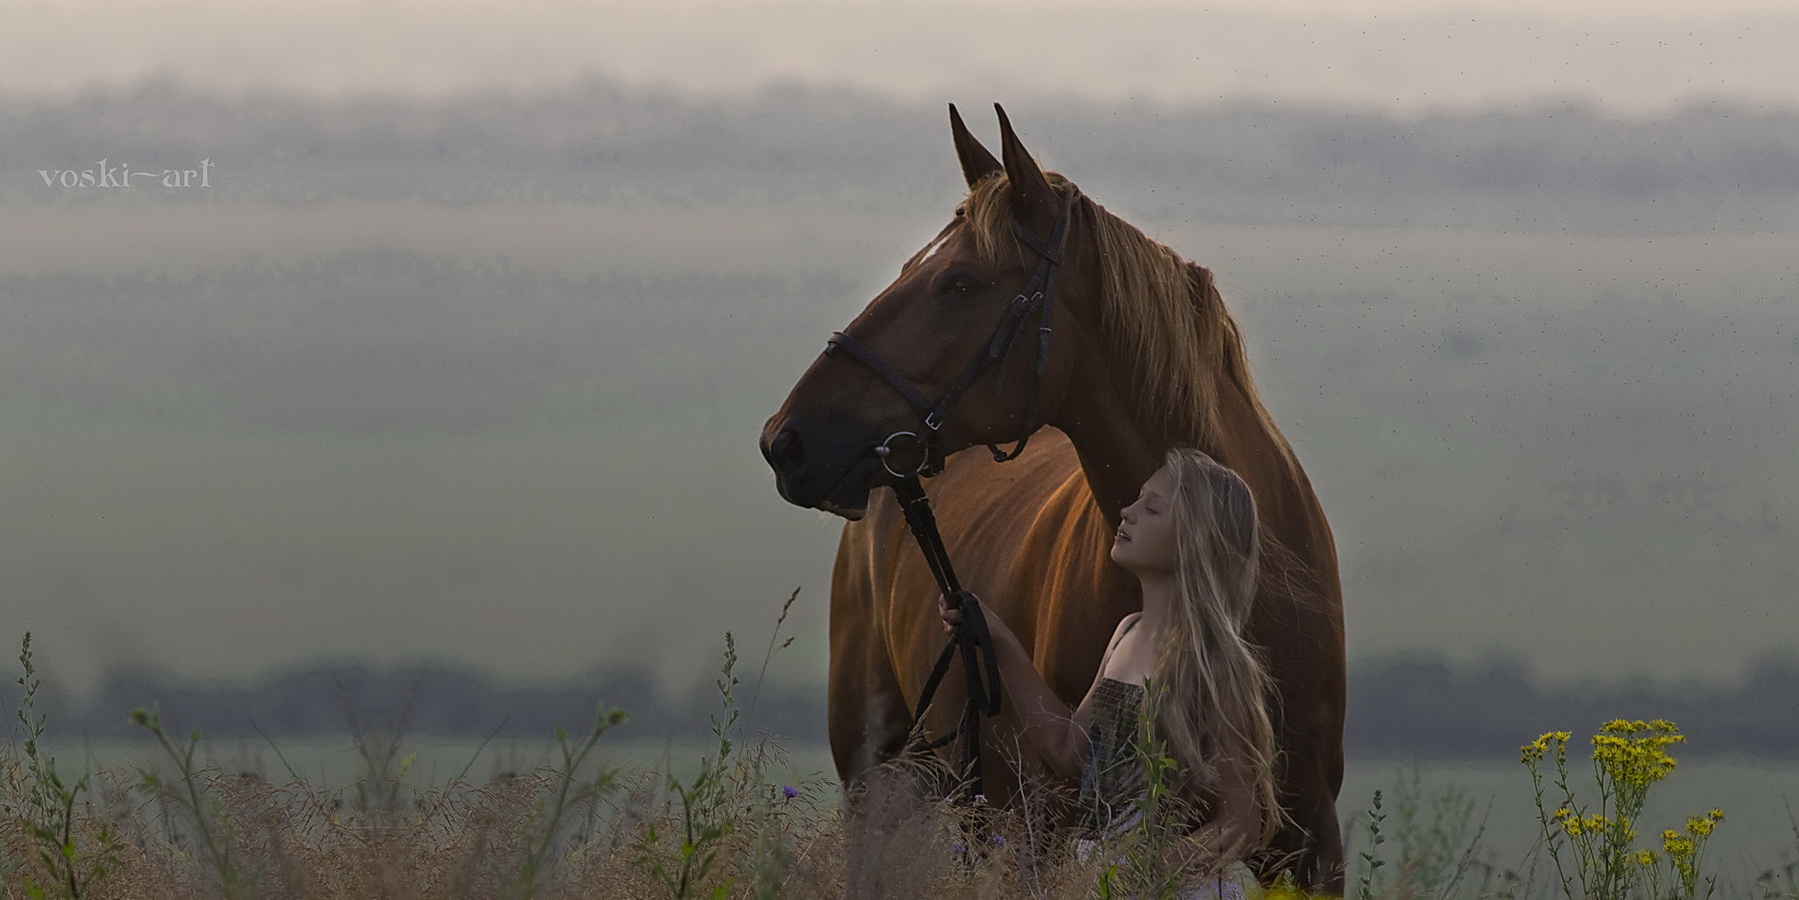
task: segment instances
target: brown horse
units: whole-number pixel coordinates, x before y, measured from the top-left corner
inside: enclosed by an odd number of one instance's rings
[[[1307,476],[1257,396],[1239,333],[1207,269],[1181,259],[1034,162],[1000,110],[1003,164],[973,138],[951,106],[952,132],[970,194],[938,236],[843,330],[928,398],[946,393],[988,343],[1049,247],[1016,234],[1049,235],[1065,220],[1060,270],[1047,315],[1048,355],[1039,375],[1007,358],[975,378],[935,435],[947,464],[929,486],[943,538],[962,582],[1018,634],[1051,687],[1072,707],[1089,688],[1116,621],[1141,606],[1137,581],[1108,557],[1121,512],[1172,446],[1196,446],[1239,473],[1252,488],[1264,521],[1264,567],[1248,637],[1264,650],[1279,693],[1274,702],[1281,800],[1297,825],[1276,835],[1271,860],[1283,854],[1301,886],[1342,894],[1342,848],[1334,802],[1341,783],[1345,680],[1341,594],[1333,537]],[[847,518],[836,560],[830,608],[829,730],[836,767],[846,786],[903,750],[913,708],[944,639],[933,601],[938,589],[889,492],[873,490],[893,480],[872,449],[902,430],[923,433],[916,402],[866,360],[828,352],[810,366],[763,430],[760,445],[785,500]],[[1042,770],[1018,753],[1018,719],[1009,701],[988,725],[981,753],[991,800],[1017,804],[1023,776]],[[965,692],[955,666],[924,721],[931,736],[953,730]],[[960,449],[1022,438],[1040,422],[1044,425],[1028,451],[1009,464]],[[1011,355],[1039,356],[1038,328],[1029,327]],[[1272,861],[1259,863],[1264,882],[1280,874]]]

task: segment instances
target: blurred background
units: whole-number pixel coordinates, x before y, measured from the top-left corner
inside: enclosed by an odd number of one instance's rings
[[[125,731],[123,709],[157,700],[220,734],[341,729],[345,697],[407,712],[425,732],[479,736],[498,726],[535,736],[605,700],[632,708],[646,734],[703,730],[727,630],[755,679],[784,601],[800,588],[766,672],[765,721],[802,740],[821,740],[828,576],[841,521],[781,502],[754,442],[812,357],[947,220],[963,189],[947,131],[946,101],[997,147],[989,103],[1002,100],[1030,148],[1108,208],[1218,274],[1267,403],[1316,485],[1339,542],[1354,674],[1350,747],[1360,755],[1502,756],[1549,728],[1589,729],[1613,715],[1675,717],[1700,750],[1791,757],[1799,657],[1795,585],[1799,323],[1792,249],[1799,216],[1799,14],[1788,3],[1439,2],[789,3],[58,2],[0,2],[0,638],[29,632],[68,721],[94,736]]]

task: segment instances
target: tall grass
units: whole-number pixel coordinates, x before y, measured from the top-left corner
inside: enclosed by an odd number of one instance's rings
[[[1064,898],[1180,896],[1211,861],[1179,824],[1186,814],[1171,791],[1171,762],[1146,729],[1140,742],[1151,785],[1136,826],[1084,855],[1056,828],[1068,794],[1025,771],[1022,809],[967,807],[945,801],[953,774],[933,758],[889,764],[860,782],[847,803],[827,778],[788,784],[768,780],[785,755],[768,735],[744,735],[735,639],[727,634],[712,725],[715,744],[688,778],[607,761],[607,737],[629,726],[624,711],[601,708],[583,732],[554,734],[551,761],[532,772],[434,784],[419,781],[403,725],[375,733],[350,719],[362,767],[354,784],[324,788],[295,777],[283,784],[200,765],[202,734],[175,730],[160,711],[131,713],[163,751],[159,764],[134,772],[105,771],[69,785],[38,744],[47,723],[33,708],[37,683],[28,640],[22,653],[24,742],[8,746],[0,773],[0,898],[438,898],[510,900],[577,898]],[[1659,769],[1662,744],[1629,742],[1674,733],[1608,725],[1602,732],[1625,743],[1597,743],[1596,788],[1590,795],[1566,778],[1565,732],[1546,735],[1524,749],[1540,802],[1546,789],[1536,763],[1558,762],[1551,802],[1541,804],[1539,845],[1513,868],[1494,865],[1479,854],[1487,823],[1458,789],[1427,796],[1415,767],[1349,822],[1346,880],[1357,897],[1450,900],[1597,897],[1694,900],[1719,887],[1703,870],[1701,840],[1675,864],[1664,849],[1651,867],[1640,847],[1577,843],[1592,815],[1633,820],[1643,785],[1602,779]],[[1797,900],[1796,865],[1767,871],[1736,893],[1762,900]],[[1247,885],[1252,900],[1301,898],[1296,888]],[[776,622],[757,682],[777,650],[791,595]],[[1595,830],[1608,841],[1627,834],[1603,824]]]
[[[68,785],[59,773],[54,758],[43,754],[41,744],[46,718],[36,712],[35,698],[40,687],[31,649],[31,634],[25,633],[19,658],[23,673],[17,682],[24,689],[17,715],[24,737],[23,754],[9,753],[5,786],[14,799],[5,808],[17,812],[17,828],[35,849],[35,860],[42,865],[35,871],[26,870],[8,842],[3,864],[7,883],[17,883],[29,897],[54,895],[80,899],[117,864],[117,843],[113,828],[104,820],[91,829],[77,827],[77,804],[88,805],[82,798],[90,784],[86,777]]]

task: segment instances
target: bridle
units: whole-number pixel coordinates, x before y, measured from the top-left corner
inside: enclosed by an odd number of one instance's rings
[[[889,473],[900,478],[913,474],[928,478],[942,472],[943,458],[939,448],[939,431],[965,390],[996,362],[1001,368],[995,387],[996,396],[1002,393],[1011,352],[1033,312],[1040,313],[1035,371],[1036,376],[1024,427],[1013,449],[1007,454],[991,443],[986,445],[997,462],[1006,462],[1017,457],[1036,428],[1049,352],[1051,307],[1069,218],[1070,204],[1063,203],[1047,241],[1042,241],[1017,221],[1013,223],[1016,236],[1041,257],[1032,276],[1009,304],[1007,313],[998,323],[983,353],[977,354],[953,383],[934,403],[879,355],[845,332],[833,332],[824,351],[827,356],[839,347],[887,380],[921,416],[921,431],[896,431],[872,449]],[[908,472],[894,469],[895,440],[908,437],[922,445],[924,452],[918,465]]]
[[[1063,203],[1047,240],[1041,240],[1016,220],[1013,225],[1017,237],[1040,256],[1034,273],[1012,300],[985,347],[934,403],[877,354],[845,332],[833,332],[824,353],[840,347],[889,382],[921,416],[921,431],[896,431],[870,450],[897,480],[892,486],[905,517],[950,607],[963,611],[963,621],[938,658],[922,692],[912,722],[908,752],[933,750],[960,735],[965,737],[961,756],[966,788],[976,799],[984,796],[984,781],[980,770],[979,719],[997,715],[1002,699],[997,653],[978,599],[959,585],[920,480],[941,473],[944,461],[939,444],[939,431],[965,390],[996,362],[1001,367],[994,393],[1002,394],[1009,356],[1033,313],[1040,315],[1034,381],[1023,430],[1009,454],[990,443],[986,445],[997,463],[1017,458],[1036,429],[1049,353],[1051,306],[1062,257],[1073,199]],[[920,725],[958,647],[961,651],[968,694],[958,728],[934,740],[924,740]],[[894,468],[895,444],[908,437],[923,448],[919,464],[909,470]]]

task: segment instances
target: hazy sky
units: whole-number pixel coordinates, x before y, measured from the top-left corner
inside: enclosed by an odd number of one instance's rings
[[[282,88],[322,95],[374,91],[432,95],[475,89],[534,89],[596,75],[638,84],[732,93],[782,79],[880,89],[912,98],[1015,99],[1026,93],[1191,102],[1240,97],[1343,104],[1403,113],[1579,98],[1623,113],[1651,114],[1709,97],[1799,108],[1799,64],[1789,49],[1799,40],[1799,8],[1770,0],[1721,0],[1705,3],[1604,0],[1574,4],[1538,0],[1325,2],[1298,0],[1202,2],[929,2],[556,2],[361,2],[302,0],[158,3],[46,0],[6,3],[0,42],[0,87],[7,93],[55,93],[163,74],[218,90]]]

